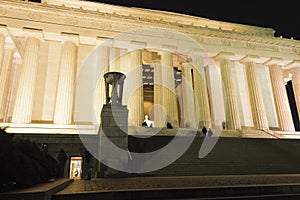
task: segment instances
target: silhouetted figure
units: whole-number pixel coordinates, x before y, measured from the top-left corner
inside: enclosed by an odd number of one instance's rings
[[[167,128],[169,129],[173,129],[173,127],[170,122],[167,122]]]
[[[190,128],[190,122],[186,122],[185,124],[185,128]]]
[[[210,127],[208,129],[207,136],[211,137],[213,134],[213,133]]]
[[[225,129],[226,128],[226,124],[224,120],[222,122],[222,128]]]
[[[87,174],[86,180],[91,180],[92,172],[92,168],[89,168]]]
[[[205,136],[207,132],[207,131],[206,127],[205,126],[202,128],[202,132]]]
[[[144,127],[148,127],[147,123],[145,122],[143,122],[142,125]]]
[[[58,155],[57,159],[61,167],[60,171],[59,174],[60,172],[60,177],[62,178],[64,174],[65,163],[68,159],[68,156],[63,149],[60,149],[60,151]]]

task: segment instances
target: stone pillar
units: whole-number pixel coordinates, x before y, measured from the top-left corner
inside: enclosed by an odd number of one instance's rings
[[[164,127],[165,124],[164,119],[164,113],[162,105],[162,67],[159,60],[155,58],[154,63],[154,104],[154,115],[155,127]]]
[[[1,69],[3,61],[3,59],[5,50],[4,46],[5,48],[5,35],[0,32],[0,69]]]
[[[263,98],[256,70],[256,64],[253,59],[256,57],[247,56],[240,61],[245,65],[247,81],[250,100],[251,104],[251,108],[253,121],[255,128],[260,129],[260,130],[267,129],[269,128],[267,116],[263,100]]]
[[[100,76],[95,78],[98,79],[96,87],[94,96],[94,100],[95,118],[94,124],[100,125],[100,120],[101,112],[102,108],[106,101],[105,96],[105,86],[103,78],[105,73],[108,72],[109,68],[109,47],[105,46],[101,46],[96,49],[98,49],[98,53],[97,55],[98,59],[97,60],[97,64],[96,69],[97,69],[96,73],[97,75],[100,74]],[[104,68],[105,70],[103,71],[102,69]]]
[[[162,89],[161,87],[162,93],[162,105],[164,108],[166,112],[167,116],[167,122],[171,123],[173,127],[178,127],[179,122],[178,121],[178,109],[176,96],[175,89],[175,82],[174,77],[173,60],[172,53],[168,52],[161,52],[161,60],[162,70],[161,68],[162,74]]]
[[[9,90],[9,84],[12,65],[13,57],[15,51],[15,47],[11,44],[7,47],[5,52],[3,61],[2,66],[0,69],[0,120],[3,120],[6,107]]]
[[[184,63],[183,66],[182,86],[183,86],[183,108],[184,123],[184,127],[189,128],[198,128],[198,123],[196,126],[196,115],[195,111],[194,92],[193,88],[192,71],[192,67],[190,63]]]
[[[132,124],[131,125],[137,126],[141,126],[143,122],[144,118],[144,104],[143,91],[142,62],[142,51],[140,50],[135,50],[131,52],[130,53],[130,72],[131,76],[130,80],[126,80],[130,82],[129,84],[132,84],[134,89],[135,89],[131,95],[128,107],[129,111],[129,118]]]
[[[292,83],[295,99],[296,104],[298,112],[299,119],[300,117],[300,66],[297,67],[295,67],[293,71]]]
[[[202,128],[203,126],[207,127],[211,127],[211,118],[209,102],[207,87],[204,69],[203,59],[204,58],[199,55],[196,54],[192,56],[192,62],[194,66],[193,73],[194,83],[195,101],[196,117],[198,114],[198,122],[199,120],[198,128]]]
[[[235,94],[234,87],[234,85],[232,77],[232,70],[233,62],[228,58],[233,54],[229,53],[220,53],[216,58],[220,63],[221,75],[222,79],[223,87],[225,102],[225,107],[226,125],[228,129],[241,129],[241,125],[239,115],[237,101]]]
[[[18,88],[16,96],[14,109],[12,117],[12,123],[31,123],[33,104],[34,96],[36,81],[36,74],[38,62],[39,53],[40,45],[40,40],[37,38],[29,36],[26,39],[24,54]]]
[[[278,121],[279,125],[279,128],[284,131],[295,131],[294,125],[290,108],[287,94],[283,78],[283,75],[281,67],[277,64],[273,64],[273,62],[269,62],[272,63],[268,65],[270,74],[271,81],[273,92],[275,103],[277,114]]]
[[[75,80],[77,64],[77,54],[78,48],[76,44],[72,41],[65,41],[62,45],[62,50],[61,54],[60,67],[58,84],[56,102],[55,106],[54,119],[54,124],[71,124],[72,122],[73,107],[74,89]]]

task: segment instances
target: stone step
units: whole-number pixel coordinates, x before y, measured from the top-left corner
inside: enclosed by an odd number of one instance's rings
[[[147,175],[155,176],[194,175],[212,175],[216,174],[220,175],[233,174],[255,174],[300,173],[300,141],[292,139],[250,138],[242,138],[220,137],[212,151],[205,157],[201,159],[198,156],[199,151],[205,137],[196,137],[194,141],[187,151],[177,160],[168,166],[162,169],[152,172],[144,174]],[[149,140],[138,147],[144,152],[155,149],[156,146],[163,146],[172,140],[172,137],[155,137],[147,139]],[[128,143],[131,145],[136,145],[139,141],[135,140]],[[173,155],[171,151],[169,155]]]

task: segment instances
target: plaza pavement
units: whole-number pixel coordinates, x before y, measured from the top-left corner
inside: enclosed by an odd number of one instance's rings
[[[87,180],[74,180],[64,179],[58,180],[26,189],[7,192],[0,194],[0,200],[82,200],[115,199],[206,199],[295,199],[300,199],[300,174],[290,174],[270,175],[235,175],[213,176],[190,176],[168,177],[140,177],[118,178],[103,178]]]

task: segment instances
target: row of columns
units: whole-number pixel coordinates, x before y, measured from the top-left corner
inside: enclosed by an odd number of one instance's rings
[[[183,65],[184,88],[183,99],[186,108],[183,116],[192,127],[211,126],[210,115],[210,109],[203,66],[203,59],[199,56],[195,56],[193,59],[194,68],[188,64]],[[28,36],[26,40],[20,78],[15,101],[15,108],[13,112],[12,119],[12,123],[30,123],[32,115],[36,75],[39,58],[40,43],[41,39],[37,37]],[[154,105],[162,105],[163,109],[158,106],[154,107],[154,117],[158,127],[166,124],[159,124],[166,114],[166,120],[177,126],[179,125],[178,114],[178,108],[175,90],[172,53],[168,52],[160,52],[160,61],[155,61],[154,66],[155,70],[154,79]],[[67,40],[62,45],[57,93],[54,117],[54,124],[68,124],[72,123],[73,102],[75,77],[76,77],[78,44],[76,42]],[[250,55],[242,61],[245,66],[253,119],[255,127],[259,129],[268,129],[268,124],[266,112],[263,101],[263,95],[261,91],[256,72],[256,64]],[[280,66],[272,63],[268,64],[278,119],[279,126],[281,130],[290,131],[294,131],[292,118],[282,75],[282,70]],[[234,85],[231,73],[233,62],[227,57],[231,55],[223,55],[216,58],[220,63],[220,68],[225,96],[225,108],[227,128],[232,129],[240,129],[241,125],[239,117],[237,102],[234,90]],[[8,79],[14,50],[13,48],[5,54],[5,36],[0,35],[0,61],[1,66],[0,83],[0,92],[4,93],[0,95],[1,117],[3,117],[5,96],[4,92],[8,86]],[[130,107],[132,114],[132,120],[135,125],[140,125],[143,119],[143,88],[139,87],[132,96]],[[136,76],[137,84],[142,86],[142,52],[139,50],[130,53],[130,58],[131,68],[137,67],[141,70],[136,71]],[[295,68],[294,73],[293,86],[295,89],[295,95],[298,108],[300,100],[300,68]],[[4,55],[11,62],[3,62]],[[202,124],[195,124],[198,120]],[[192,96],[196,99],[188,98]]]
[[[182,67],[182,83],[183,91],[182,96],[184,108],[180,108],[175,89],[173,61],[173,54],[170,52],[164,51],[166,52],[159,52],[152,59],[154,70],[154,119],[156,127],[164,127],[168,121],[175,127],[179,127],[179,109],[181,109],[183,118],[181,120],[185,127],[191,127],[193,128],[211,125],[209,105],[206,82],[204,72],[202,59],[198,56],[194,57],[197,68],[188,63],[184,63]],[[143,103],[143,88],[141,87],[142,83],[142,74],[141,49],[130,53],[131,59],[131,68],[134,72],[135,82],[137,86],[135,92],[132,94],[129,105],[129,115],[133,125],[140,126],[144,118],[143,114],[144,108],[142,107]],[[193,70],[196,68],[202,70]],[[196,124],[199,120],[200,124]],[[134,69],[136,67],[140,70]]]
[[[267,65],[269,69],[274,98],[277,114],[278,121],[280,130],[289,131],[295,131],[292,117],[288,99],[285,87],[283,78],[282,69],[278,64],[273,64],[273,62],[268,62],[264,64]],[[268,123],[266,112],[263,101],[262,92],[260,88],[256,71],[256,64],[254,61],[255,56],[247,56],[240,61],[245,65],[246,74],[251,106],[252,116],[255,128],[259,129],[264,130],[269,128]],[[234,84],[232,78],[232,72],[231,72],[233,63],[230,59],[231,54],[221,54],[216,57],[220,63],[220,67],[223,86],[224,91],[225,95],[225,110],[227,129],[240,129],[241,125],[239,117],[237,101],[234,90]],[[299,81],[295,80],[296,88]]]
[[[37,70],[39,62],[40,43],[43,40],[40,33],[35,33],[27,35],[26,39],[22,61],[22,65],[20,70],[19,83],[17,88],[11,122],[16,123],[30,123],[32,119],[32,114],[36,82]],[[66,41],[62,44],[62,49],[60,63],[60,69],[54,117],[54,124],[70,124],[72,121],[73,108],[74,86],[77,63],[77,46],[74,42]],[[1,63],[0,86],[0,116],[3,120],[8,92],[10,74],[12,66],[13,56],[16,49],[14,47],[6,49],[5,53],[4,52],[5,36],[0,35],[0,59]],[[3,58],[5,54],[5,59]]]

